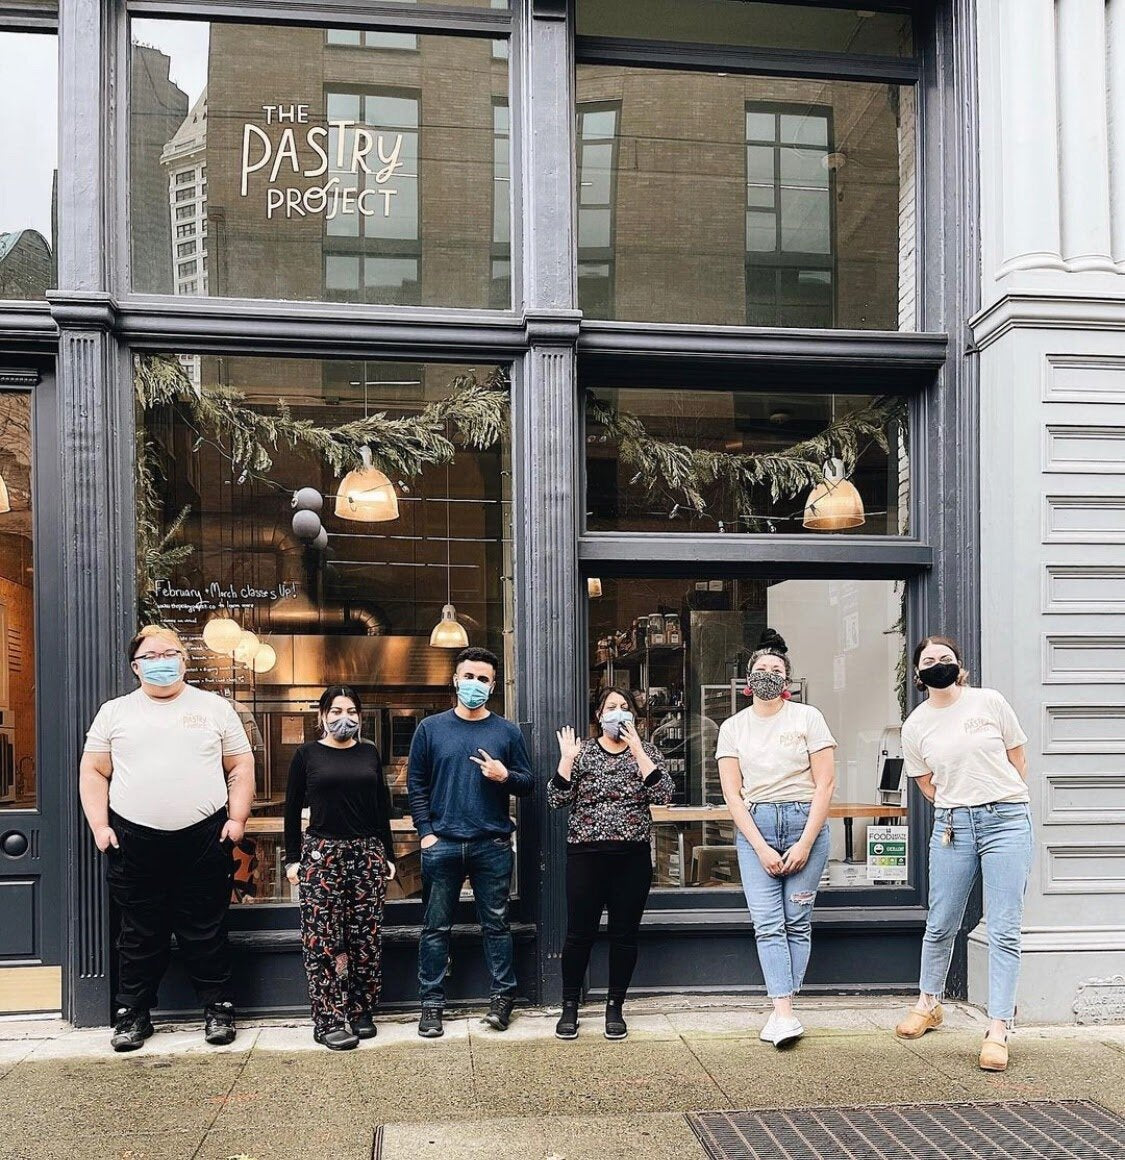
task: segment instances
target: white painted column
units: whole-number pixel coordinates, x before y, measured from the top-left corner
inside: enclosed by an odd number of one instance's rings
[[[1002,212],[999,224],[1001,265],[997,276],[1020,270],[1042,268],[1062,270],[1059,207],[1059,162],[1057,136],[1053,129],[1057,122],[1054,0],[996,0],[1000,69],[1000,102],[999,115]]]
[[[1106,6],[1108,121],[1108,142],[1110,185],[1111,253],[1119,272],[1125,273],[1125,0],[1109,0]]]
[[[1061,166],[1061,253],[1071,271],[1114,270],[1111,247],[1107,77],[1106,72],[1106,0],[1057,0],[1058,25],[1059,143]]]

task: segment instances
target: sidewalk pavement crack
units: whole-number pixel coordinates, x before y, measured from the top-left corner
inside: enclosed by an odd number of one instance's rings
[[[229,1086],[227,1091],[219,1103],[214,1115],[207,1125],[202,1137],[191,1157],[191,1160],[196,1160],[208,1137],[215,1124],[225,1108],[234,1090],[245,1071],[256,1048],[256,1041],[246,1053],[241,1065]]]
[[[897,1044],[933,1070],[946,1078],[962,1092],[968,1100],[974,1098],[973,1091],[961,1081],[958,1074],[946,1069],[933,1059],[919,1051],[915,1050],[910,1041],[899,1039],[896,1035],[895,1040]]]
[[[679,1038],[695,1061],[696,1061],[715,1087],[724,1101],[729,1101],[731,1098],[717,1078],[694,1050],[689,1040],[681,1033]]]

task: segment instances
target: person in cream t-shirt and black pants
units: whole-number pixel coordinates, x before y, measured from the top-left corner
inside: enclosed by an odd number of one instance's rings
[[[1026,737],[1010,705],[998,691],[970,686],[957,644],[945,636],[923,638],[914,651],[915,684],[928,690],[928,698],[909,715],[900,733],[906,772],[935,805],[935,823],[930,845],[930,896],[926,932],[923,940],[919,1002],[895,1030],[900,1038],[915,1039],[942,1023],[941,1000],[954,947],[970,894],[979,876],[983,878],[985,916],[989,946],[989,1028],[978,1060],[983,1070],[1003,1071],[1008,1063],[1008,1031],[1014,1016],[1020,961],[1023,900],[1032,860],[1033,838],[1027,782]]]
[[[230,956],[226,927],[233,869],[232,846],[242,838],[254,794],[254,761],[246,732],[230,701],[185,683],[186,649],[174,630],[150,624],[132,640],[127,653],[141,688],[103,704],[89,730],[80,766],[80,797],[97,848],[108,856],[108,891],[120,914],[118,977],[112,1045],[116,1051],[136,1050],[153,1031],[149,1014],[169,960],[172,932],[205,1011],[205,1037],[210,1044],[225,1045],[235,1038]]]
[[[721,724],[716,751],[723,793],[737,831],[736,844],[741,880],[753,922],[758,954],[766,987],[774,1009],[759,1038],[782,1048],[805,1033],[793,1010],[793,997],[801,987],[810,956],[812,907],[829,854],[828,811],[835,787],[835,741],[819,709],[788,700],[790,665],[785,642],[776,632],[767,628],[750,660],[747,680],[753,703]]]

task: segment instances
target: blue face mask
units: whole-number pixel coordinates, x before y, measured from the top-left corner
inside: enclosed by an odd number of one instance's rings
[[[634,721],[634,715],[626,710],[615,709],[604,712],[600,719],[601,725],[606,735],[615,741],[620,739],[623,725],[632,725]]]
[[[458,700],[466,709],[474,710],[483,706],[489,698],[492,688],[474,679],[456,681],[456,689]]]
[[[168,659],[155,658],[139,660],[138,665],[142,681],[153,686],[166,687],[176,684],[182,677],[181,659],[177,658]]]

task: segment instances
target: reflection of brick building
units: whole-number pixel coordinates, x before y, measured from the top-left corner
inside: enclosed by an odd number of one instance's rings
[[[54,261],[50,246],[43,235],[31,228],[7,233],[0,233],[0,299],[16,300],[40,298],[55,284]]]
[[[169,79],[170,58],[158,50],[133,43],[132,48],[130,84],[130,166],[132,263],[134,284],[145,292],[172,293],[174,289],[171,255],[171,228],[167,206],[167,178],[161,163],[162,150],[182,124],[188,111],[187,95]]]
[[[311,29],[215,24],[211,25],[207,144],[210,293],[218,295],[284,299],[315,299],[486,307],[493,304],[494,188],[508,198],[506,172],[502,183],[494,162],[495,106],[507,101],[507,62],[495,57],[492,41],[426,36],[391,38]],[[277,148],[283,126],[266,123],[265,104],[307,106],[307,123],[294,125],[300,168],[316,167],[318,157],[305,141],[308,128],[326,129],[327,116],[357,121],[392,137],[402,133],[404,166],[386,186],[395,190],[389,215],[341,215],[329,224],[323,212],[266,217],[270,164],[249,177],[246,197],[241,196],[241,154],[245,122],[263,129]],[[336,168],[336,135],[328,146],[333,164],[326,174],[304,177],[285,159],[272,186],[307,191],[332,178],[361,192],[349,173]]]
[[[579,278],[581,305],[595,317],[740,325],[782,325],[894,330],[899,328],[900,248],[904,273],[913,260],[912,219],[900,230],[900,181],[907,199],[912,196],[913,99],[899,103],[899,90],[885,85],[734,76],[581,64],[576,75],[579,116]]]
[[[207,187],[206,164],[207,98],[205,91],[161,153],[161,163],[166,171],[175,293],[183,295],[207,295]]]

